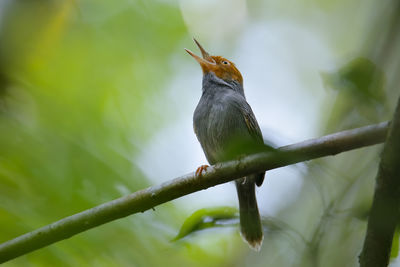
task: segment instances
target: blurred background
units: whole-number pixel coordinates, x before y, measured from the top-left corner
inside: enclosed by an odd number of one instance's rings
[[[194,170],[207,162],[192,130],[192,115],[201,94],[202,73],[198,65],[182,48],[198,52],[191,38],[196,38],[211,54],[223,56],[235,62],[243,75],[246,96],[258,120],[266,142],[281,146],[339,131],[391,119],[398,96],[400,41],[399,37],[400,11],[398,1],[346,0],[300,0],[296,1],[226,0],[217,1],[173,0],[117,0],[0,0],[0,229],[0,243],[62,218],[149,186],[158,184]],[[241,239],[237,226],[211,228],[193,233],[180,240],[172,242],[186,218],[199,209],[238,205],[233,183],[211,188],[162,205],[152,210],[109,223],[11,261],[4,266],[334,266],[356,266],[363,241],[382,146],[380,145],[269,171],[257,195],[265,230],[264,244],[260,253],[253,252]],[[392,255],[392,266],[398,266],[397,255],[395,250]]]

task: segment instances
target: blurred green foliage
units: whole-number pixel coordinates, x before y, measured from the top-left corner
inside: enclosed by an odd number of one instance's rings
[[[0,212],[1,242],[5,241],[59,219],[148,186],[149,182],[132,160],[137,152],[137,143],[144,142],[167,122],[168,111],[164,112],[165,118],[156,118],[149,97],[160,93],[172,71],[170,62],[172,53],[187,34],[177,6],[162,2],[97,0],[93,1],[16,1],[6,4],[1,23],[0,72],[1,99],[0,122]],[[41,266],[205,266],[219,266],[223,255],[209,255],[200,248],[180,246],[171,247],[170,241],[172,233],[164,230],[175,226],[178,211],[171,205],[165,205],[154,212],[150,212],[101,227],[9,262],[6,266],[36,265]],[[197,254],[204,253],[208,256],[195,259],[187,256],[190,249],[198,249]]]
[[[385,82],[386,78],[383,72],[377,65],[367,58],[359,57],[352,60],[341,67],[336,72],[330,73],[322,73],[321,75],[327,88],[337,90],[336,102],[331,113],[327,123],[338,129],[353,128],[367,124],[376,123],[383,121],[385,112],[385,87]],[[329,132],[334,129],[328,129]]]
[[[172,62],[177,50],[184,55],[182,41],[190,41],[187,27],[184,23],[178,1],[110,0],[69,0],[3,1],[8,3],[0,5],[0,185],[0,243],[62,218],[145,187],[151,184],[133,160],[140,152],[139,144],[150,140],[153,135],[173,120],[173,104],[155,107],[151,99],[162,96],[166,87],[177,74]],[[206,223],[236,217],[233,209],[203,209],[187,219],[177,237],[185,237],[176,242],[171,242],[185,218],[184,212],[172,202],[150,211],[107,224],[11,261],[4,266],[304,266],[357,266],[357,257],[362,244],[379,159],[380,145],[306,163],[297,170],[304,179],[296,200],[278,211],[275,218],[262,218],[266,230],[263,248],[259,254],[250,251],[237,234],[224,235],[229,229],[218,228],[212,234],[189,235],[199,229],[216,225]],[[245,4],[248,20],[255,23],[283,21],[318,32],[336,54],[342,60],[323,76],[328,97],[321,103],[320,122],[320,135],[340,130],[390,119],[394,96],[398,97],[398,71],[399,53],[398,36],[380,36],[381,29],[391,28],[390,22],[399,20],[382,17],[399,17],[394,0],[379,2],[355,0],[350,1],[336,0],[325,1],[307,0],[293,2],[248,0]],[[219,18],[220,11],[209,8],[206,13]],[[391,256],[397,256],[398,239]],[[283,200],[294,194],[288,191]],[[229,2],[223,7],[229,12]],[[234,31],[236,37],[244,36]]]
[[[390,258],[392,258],[392,259],[397,257],[399,253],[399,243],[400,235],[399,226],[397,226],[393,239],[392,247],[391,252]]]

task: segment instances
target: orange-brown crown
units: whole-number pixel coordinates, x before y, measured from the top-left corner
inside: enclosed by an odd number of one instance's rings
[[[197,41],[197,40],[193,39],[199,48],[202,54],[203,58],[199,57],[189,50],[185,49],[200,65],[202,69],[204,74],[211,72],[215,73],[216,76],[226,81],[236,81],[243,85],[243,79],[241,74],[234,64],[234,63],[220,56],[210,56]]]

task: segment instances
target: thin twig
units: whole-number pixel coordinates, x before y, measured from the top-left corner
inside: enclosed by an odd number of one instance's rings
[[[274,152],[254,154],[237,160],[218,164],[209,168],[200,178],[191,173],[156,186],[150,187],[65,218],[6,242],[0,245],[0,263],[4,262],[59,241],[108,222],[139,212],[143,212],[156,206],[188,194],[237,179],[253,173],[272,169],[325,156],[334,155],[345,151],[381,143],[385,140],[389,122],[377,124],[341,132],[279,148]]]

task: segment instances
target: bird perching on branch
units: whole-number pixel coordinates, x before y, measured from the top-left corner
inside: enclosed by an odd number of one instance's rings
[[[185,49],[200,65],[203,71],[202,95],[194,113],[193,122],[196,135],[210,164],[236,159],[242,156],[257,152],[265,148],[261,131],[250,106],[247,102],[244,93],[242,76],[234,63],[220,56],[210,56],[194,38],[195,43],[201,51],[202,57],[197,56],[189,50]],[[235,181],[239,200],[241,235],[253,249],[259,251],[263,241],[263,235],[262,226],[258,209],[254,185],[261,186],[264,179],[265,171],[244,177]],[[207,164],[197,168],[196,175],[201,176],[202,172],[208,168]]]

